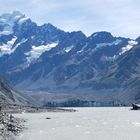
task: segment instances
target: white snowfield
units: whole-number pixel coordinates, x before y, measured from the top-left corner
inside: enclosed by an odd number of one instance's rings
[[[37,46],[32,46],[32,48],[30,52],[25,53],[25,55],[28,57],[26,58],[28,63],[32,63],[30,62],[34,61],[40,57],[44,52],[49,51],[53,48],[54,48],[58,45],[58,41],[57,43],[53,43],[45,45]]]
[[[14,116],[27,119],[26,126],[28,129],[26,130],[18,136],[17,135],[16,140],[138,140],[140,137],[140,111],[131,111],[130,108],[115,108],[111,107],[113,108],[77,108],[78,112],[74,112],[54,113],[49,113],[27,114],[18,114]],[[46,117],[50,117],[52,119],[46,119]]]
[[[16,35],[14,38],[13,38],[5,44],[1,45],[0,46],[0,57],[6,54],[10,54],[9,55],[15,52],[15,51],[19,46],[27,41],[27,39],[23,39],[13,47],[13,46],[15,43],[17,39]]]
[[[13,39],[7,42],[7,44],[0,45],[0,51],[1,55],[6,54],[10,54],[15,51],[13,49],[12,51],[12,46],[13,46],[17,38],[15,36]]]
[[[122,48],[120,53],[118,54],[121,55],[130,50],[136,45],[139,43],[133,40],[130,41],[128,41],[128,45]]]

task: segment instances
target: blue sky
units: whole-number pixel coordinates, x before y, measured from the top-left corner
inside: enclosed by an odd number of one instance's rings
[[[24,13],[34,21],[38,23],[39,25],[44,23],[48,23],[49,22],[58,27],[66,31],[82,30],[86,35],[89,35],[97,31],[108,31],[112,33],[113,35],[118,36],[122,36],[134,38],[140,36],[140,0],[0,0],[0,13],[10,12],[16,10],[18,10]]]

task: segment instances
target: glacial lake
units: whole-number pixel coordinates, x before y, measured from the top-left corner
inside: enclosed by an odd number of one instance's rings
[[[120,107],[107,107],[109,108],[103,107],[101,108],[99,107],[95,108],[74,108],[78,111],[76,112],[64,112],[58,113],[60,112],[54,113],[49,112],[43,113],[35,113],[15,114],[14,116],[28,120],[25,124],[25,126],[29,129],[26,129],[16,137],[16,140],[138,140],[140,137],[140,111],[131,111],[130,108]],[[50,119],[46,119],[46,117],[52,118]]]

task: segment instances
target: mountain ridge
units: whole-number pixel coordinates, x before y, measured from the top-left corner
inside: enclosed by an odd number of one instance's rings
[[[18,89],[26,91],[39,92],[62,93],[72,94],[72,93],[77,95],[81,93],[89,95],[89,94],[96,95],[93,97],[100,98],[108,98],[124,101],[125,99],[127,103],[134,102],[136,97],[139,101],[139,95],[138,90],[134,90],[140,87],[133,84],[129,87],[130,82],[126,82],[129,80],[132,81],[132,79],[125,79],[124,76],[133,75],[139,75],[138,71],[130,70],[129,67],[137,67],[138,63],[133,63],[133,61],[139,59],[138,54],[134,51],[139,45],[139,37],[135,40],[129,38],[119,37],[114,37],[111,33],[104,31],[94,33],[90,36],[86,36],[82,31],[66,32],[54,26],[50,23],[39,26],[29,18],[28,19],[25,15],[19,18],[22,21],[14,21],[14,23],[7,26],[1,21],[5,18],[0,16],[0,27],[1,32],[0,37],[0,64],[2,68],[0,71],[0,73],[13,83]],[[8,28],[10,33],[11,34],[3,34]],[[13,14],[9,15],[10,17],[14,17],[14,11]],[[119,75],[123,75],[122,76],[121,81]],[[129,56],[130,59],[124,58]],[[127,74],[123,71],[128,71]],[[16,14],[19,15],[18,11]]]

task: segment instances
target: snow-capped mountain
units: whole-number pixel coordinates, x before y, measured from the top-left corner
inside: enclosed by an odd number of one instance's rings
[[[0,16],[0,35],[9,35],[13,33],[14,33],[13,28],[16,23],[20,25],[26,21],[27,19],[28,21],[28,17],[27,17],[23,14],[19,13],[21,12],[15,11],[13,13],[9,13],[3,14]]]
[[[94,33],[88,37],[80,31],[72,32],[66,32],[56,27],[49,23],[39,26],[29,18],[23,14],[17,11],[16,12],[0,15],[0,67],[1,65],[0,73],[10,80],[16,87],[25,91],[39,91],[63,93],[83,93],[95,95],[95,97],[109,97],[113,98],[116,97],[112,91],[116,89],[120,84],[118,79],[112,80],[111,76],[116,74],[124,76],[125,72],[121,71],[125,66],[129,64],[131,60],[124,58],[131,53],[136,61],[138,56],[133,53],[137,47],[139,43],[139,39],[133,40],[128,38],[118,37],[114,37],[111,33],[103,31]],[[133,75],[133,70],[129,72]],[[133,66],[136,63],[132,63]],[[138,73],[137,71],[134,75]],[[119,90],[117,88],[116,92]],[[129,69],[125,68],[129,71]]]

